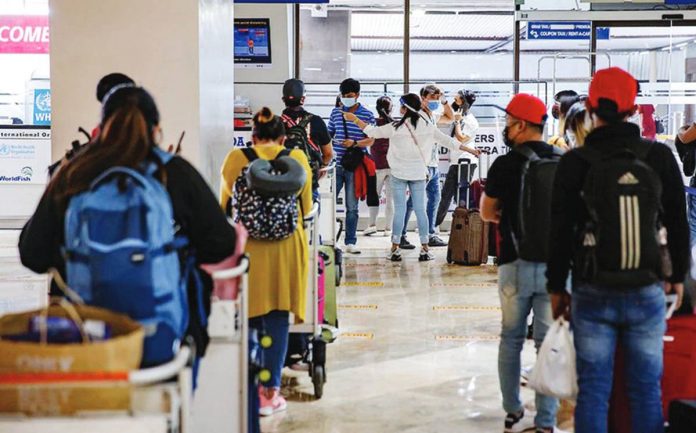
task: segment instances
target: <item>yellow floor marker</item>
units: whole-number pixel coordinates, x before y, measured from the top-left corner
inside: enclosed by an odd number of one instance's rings
[[[433,306],[433,311],[501,311],[501,307],[491,306],[486,306],[464,305],[445,305],[441,306]]]
[[[339,338],[361,339],[367,339],[371,340],[374,339],[374,333],[362,332],[345,332],[340,334]]]
[[[338,305],[338,309],[347,310],[376,310],[378,309],[378,305],[374,304],[371,304],[367,305]]]
[[[500,337],[495,335],[465,336],[453,335],[438,335],[434,337],[436,341],[447,342],[466,342],[489,341],[496,341],[500,340]]]
[[[371,281],[364,282],[360,281],[352,281],[350,282],[345,282],[344,281],[343,286],[350,287],[383,287],[385,282]]]

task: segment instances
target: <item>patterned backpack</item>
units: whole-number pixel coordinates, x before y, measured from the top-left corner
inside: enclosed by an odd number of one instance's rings
[[[247,173],[252,162],[259,158],[254,148],[246,148],[242,150],[250,163],[242,171],[235,183],[233,204],[235,212],[235,222],[240,223],[246,228],[251,238],[259,240],[268,240],[275,241],[285,239],[292,235],[297,227],[299,215],[297,206],[298,198],[296,193],[271,195],[262,194],[250,186]],[[291,149],[284,149],[277,155],[276,160],[290,155]]]

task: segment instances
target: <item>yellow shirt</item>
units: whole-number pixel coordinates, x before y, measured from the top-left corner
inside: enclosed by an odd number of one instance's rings
[[[303,166],[307,174],[307,179],[298,197],[299,216],[297,229],[289,238],[278,241],[270,241],[249,239],[245,250],[250,259],[249,282],[249,317],[258,317],[275,310],[293,312],[298,323],[304,321],[307,301],[308,267],[308,240],[302,224],[305,213],[309,213],[312,206],[312,173],[305,154],[300,150],[293,150],[289,155]],[[222,168],[221,196],[219,200],[224,210],[234,192],[234,184],[244,168],[248,165],[248,161],[241,149],[235,149],[228,154]],[[253,146],[260,159],[272,160],[285,148],[280,145]]]

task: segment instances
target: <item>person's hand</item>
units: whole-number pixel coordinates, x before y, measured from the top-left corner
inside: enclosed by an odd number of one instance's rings
[[[456,113],[454,116],[454,120],[458,122],[462,120],[463,118],[463,117],[461,113]]]
[[[343,115],[346,121],[353,122],[354,122],[357,120],[357,116],[353,113],[349,112],[343,112]]]
[[[562,316],[567,320],[570,320],[570,312],[571,298],[569,294],[565,292],[561,293],[552,293],[550,296],[551,300],[552,310],[553,319],[555,320]]]
[[[470,151],[471,154],[479,158],[482,153],[482,151],[478,149],[474,149]]]
[[[344,147],[348,148],[352,147],[356,144],[355,140],[347,139],[343,142]]]
[[[666,294],[677,294],[677,299],[675,303],[675,311],[679,309],[683,303],[684,291],[684,283],[676,283],[664,282],[664,289]]]

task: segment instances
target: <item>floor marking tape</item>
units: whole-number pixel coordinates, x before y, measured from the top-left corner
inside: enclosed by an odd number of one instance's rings
[[[378,305],[374,304],[371,304],[367,305],[338,305],[338,309],[351,310],[376,310],[378,309]]]
[[[433,311],[502,311],[501,307],[489,306],[482,306],[460,305],[445,305],[441,306],[433,306]]]
[[[475,287],[480,288],[496,288],[499,286],[494,283],[432,283],[430,288],[450,288],[454,287],[459,288],[471,288]]]
[[[339,337],[340,338],[344,338],[363,339],[374,339],[374,333],[370,333],[350,332],[342,332]]]
[[[345,282],[344,281],[343,286],[350,287],[382,287],[384,286],[384,282],[376,282],[378,281],[366,282],[355,281],[353,282]]]
[[[470,342],[483,341],[499,341],[501,337],[494,335],[470,336],[446,335],[439,335],[434,337],[436,341],[466,341]]]

